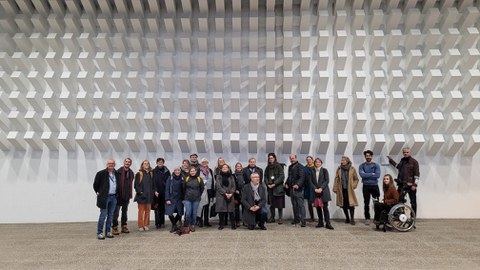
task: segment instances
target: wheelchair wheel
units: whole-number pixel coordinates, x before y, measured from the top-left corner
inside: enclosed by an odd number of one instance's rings
[[[406,232],[411,230],[415,225],[415,214],[411,207],[407,205],[401,203],[392,207],[388,214],[388,219],[389,223],[392,227],[398,231],[402,232]]]

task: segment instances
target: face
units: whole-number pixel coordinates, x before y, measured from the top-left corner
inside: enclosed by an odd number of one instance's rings
[[[174,173],[177,177],[178,176],[181,174],[181,170],[178,168],[177,167],[174,171]]]
[[[150,165],[149,161],[144,161],[142,164],[142,168],[144,169],[148,169],[150,166]]]
[[[190,176],[195,176],[197,172],[195,168],[196,167],[191,167],[193,168],[190,168],[189,172]]]
[[[223,165],[221,169],[221,170],[223,173],[227,173],[229,170],[228,166],[227,165]]]
[[[157,163],[157,166],[161,168],[165,165],[164,164],[163,160],[159,160]]]
[[[235,168],[237,171],[241,171],[243,168],[241,164],[236,164]]]
[[[388,176],[384,176],[383,181],[384,184],[387,185],[390,183],[390,178]]]
[[[251,177],[251,181],[254,185],[258,185],[260,180],[260,178],[258,174],[253,174]]]
[[[290,162],[292,163],[296,163],[297,162],[297,158],[296,155],[290,155]]]
[[[256,167],[256,160],[254,159],[250,159],[249,162],[249,167]]]
[[[190,157],[190,159],[192,163],[196,163],[198,159],[199,158],[195,155],[194,155]]]
[[[344,165],[346,165],[348,163],[346,159],[344,158],[341,159],[341,164]]]
[[[407,158],[408,157],[410,157],[410,150],[408,149],[403,149],[403,156]]]
[[[182,166],[184,168],[188,168],[189,166],[188,161],[183,161]]]
[[[220,158],[219,160],[218,158],[218,165],[221,166],[225,164],[225,161],[224,160]]]
[[[365,159],[367,163],[370,163],[372,160],[372,155],[370,153],[366,153],[365,155]]]
[[[307,157],[306,160],[307,164],[312,164],[313,163],[313,159],[311,157]]]
[[[113,160],[108,160],[107,163],[107,169],[110,171],[114,170],[115,166],[115,161]]]
[[[129,159],[125,159],[124,162],[124,167],[128,169],[131,165],[132,163],[133,162]]]
[[[208,161],[204,161],[200,164],[204,167],[208,167],[209,164]]]
[[[268,162],[271,164],[275,162],[275,158],[273,156],[269,156],[268,158]]]
[[[322,166],[322,162],[320,160],[316,160],[314,164],[316,166],[314,167],[318,167],[317,168]]]

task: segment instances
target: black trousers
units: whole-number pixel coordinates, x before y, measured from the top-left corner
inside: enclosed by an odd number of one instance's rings
[[[319,219],[318,223],[322,225],[324,220],[328,225],[330,222],[330,216],[328,206],[328,202],[323,202],[323,207],[316,207],[318,219]]]
[[[127,221],[128,219],[127,214],[128,210],[129,200],[124,201],[126,200],[117,199],[117,202],[113,217],[113,221],[112,225],[113,227],[117,227],[119,225],[118,220],[120,212],[120,208],[122,210],[121,221],[121,225],[127,225]]]
[[[363,189],[364,207],[364,213],[365,219],[371,219],[370,212],[370,204],[369,206],[370,201],[370,197],[377,199],[378,199],[380,195],[380,191],[378,185],[363,185]],[[375,216],[374,219],[376,220]]]
[[[163,225],[165,225],[165,201],[164,196],[161,195],[163,194],[159,194],[159,197],[155,197],[154,199],[157,207],[158,208],[154,209],[155,223],[156,228],[158,228]]]
[[[399,185],[398,187],[398,191],[400,195],[400,199],[399,197],[400,202],[406,202],[405,195],[406,197],[407,193],[410,199],[410,203],[412,208],[415,213],[416,216],[417,212],[417,207],[416,190],[412,190],[410,186]]]

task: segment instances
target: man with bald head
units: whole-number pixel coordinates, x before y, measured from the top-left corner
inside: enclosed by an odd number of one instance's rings
[[[97,226],[97,239],[104,240],[106,235],[107,238],[112,238],[114,237],[111,231],[112,222],[113,216],[116,206],[116,195],[119,191],[120,185],[117,185],[117,181],[120,179],[115,169],[115,160],[108,160],[106,165],[107,167],[97,173],[94,180],[93,187],[97,197],[96,205],[100,208],[100,214]],[[104,227],[105,225],[106,234],[104,234]]]
[[[291,164],[288,168],[288,177],[286,182],[285,187],[289,190],[291,199],[294,216],[293,225],[300,223],[302,228],[306,226],[305,217],[304,194],[305,174],[305,170],[303,165],[298,162],[298,157],[294,154],[290,154],[290,160]]]

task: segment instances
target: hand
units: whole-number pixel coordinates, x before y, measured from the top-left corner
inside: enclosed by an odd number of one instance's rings
[[[275,184],[271,184],[267,186],[270,188],[271,189],[275,187]]]
[[[167,205],[171,205],[171,201],[169,200],[167,200],[166,203]]]
[[[297,190],[298,188],[299,190],[299,187],[296,183],[294,186],[293,184],[293,189]]]
[[[237,189],[235,192],[236,194],[240,194],[240,193]]]
[[[290,189],[289,188],[288,184],[286,184],[284,185],[286,189]]]
[[[155,196],[158,197],[159,195],[159,193],[157,192],[155,192]]]
[[[315,192],[319,194],[322,193],[323,190],[320,188],[316,189],[315,188]]]
[[[411,189],[413,191],[414,191],[418,188],[416,186],[412,186]]]

